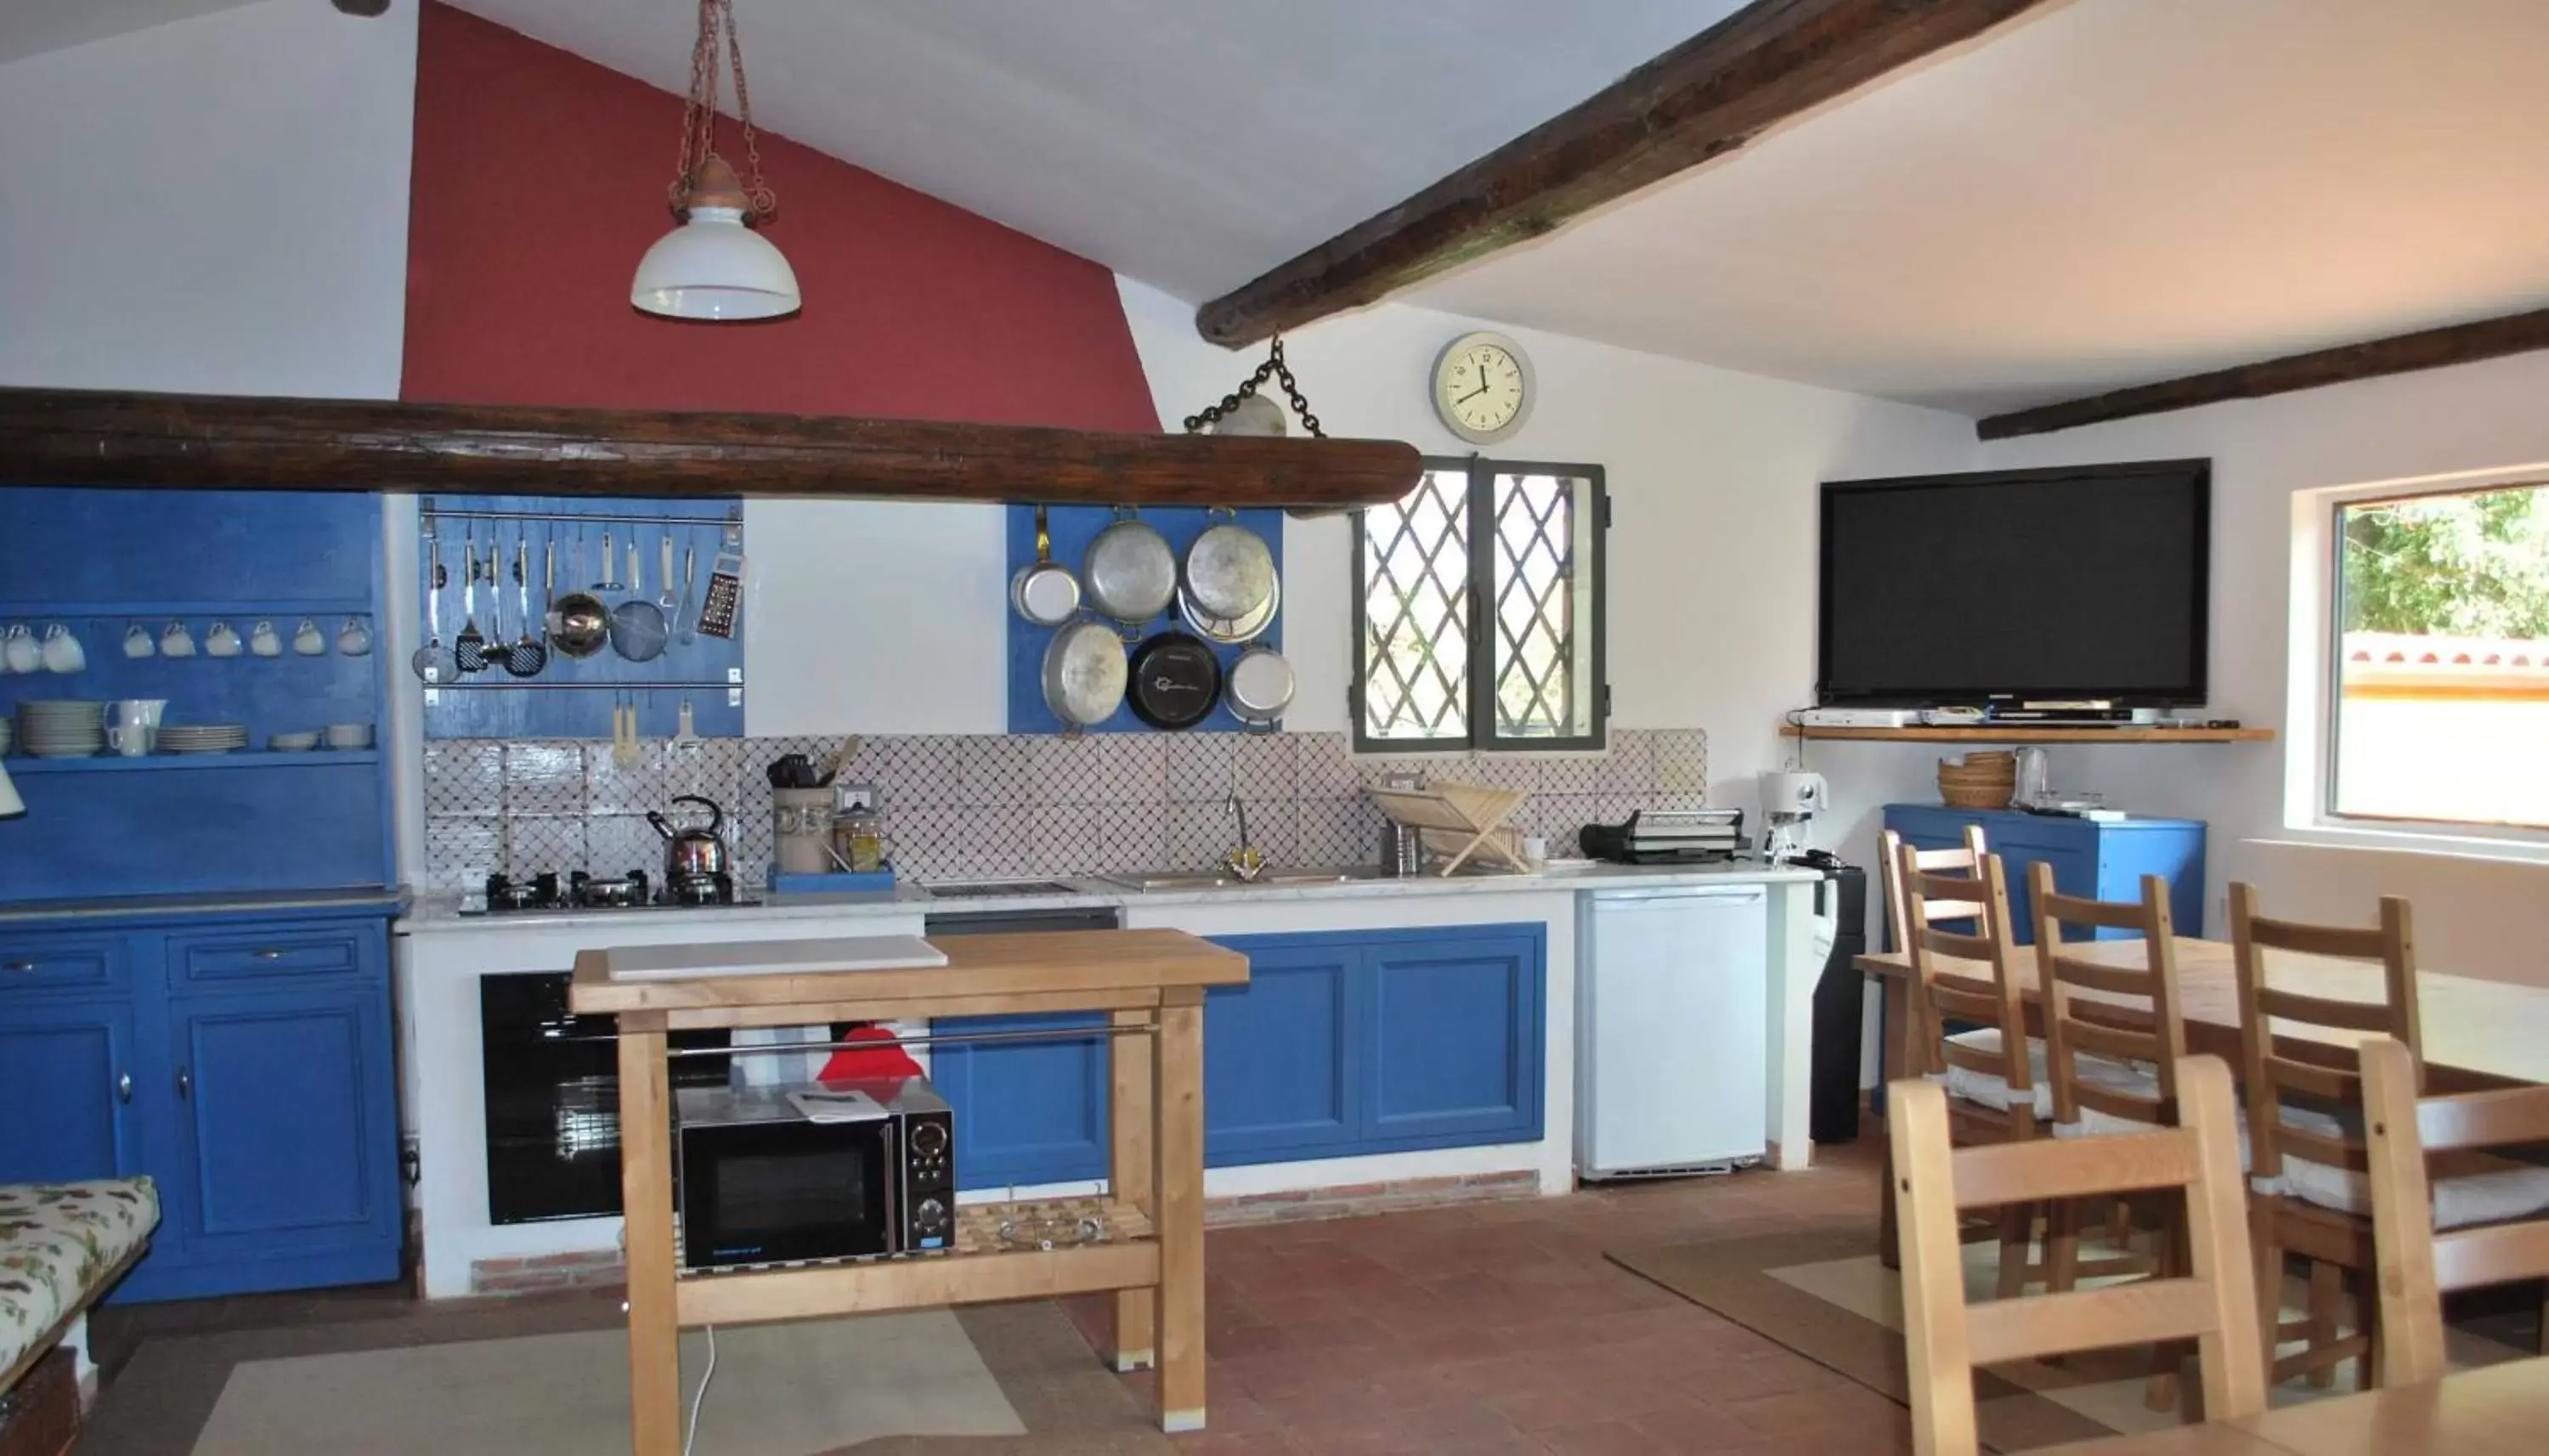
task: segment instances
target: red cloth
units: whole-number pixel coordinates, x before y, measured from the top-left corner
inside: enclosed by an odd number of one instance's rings
[[[826,1082],[917,1077],[923,1074],[921,1066],[903,1050],[897,1038],[890,1031],[872,1024],[851,1029],[841,1040],[871,1045],[836,1050],[818,1074],[818,1080]]]

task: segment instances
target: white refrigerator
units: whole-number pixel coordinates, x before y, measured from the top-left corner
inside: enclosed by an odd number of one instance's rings
[[[1576,1071],[1576,1159],[1584,1180],[1724,1170],[1761,1159],[1766,1150],[1768,1106],[1769,967],[1767,888],[1755,883],[1595,893],[1579,931]]]

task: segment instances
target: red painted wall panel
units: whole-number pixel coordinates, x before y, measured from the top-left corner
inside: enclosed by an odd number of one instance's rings
[[[791,259],[806,303],[800,316],[758,323],[683,323],[637,314],[626,299],[641,252],[673,224],[663,204],[681,125],[682,99],[445,5],[425,4],[422,12],[403,389],[406,400],[916,417],[1147,431],[1161,427],[1110,273],[1100,266],[765,131],[760,137],[765,172],[782,205],[767,234]],[[740,134],[721,122],[720,148],[740,160]]]

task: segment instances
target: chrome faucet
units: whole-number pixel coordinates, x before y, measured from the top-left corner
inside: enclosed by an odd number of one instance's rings
[[[1235,769],[1232,784],[1227,800],[1235,821],[1238,842],[1236,847],[1222,859],[1222,867],[1244,883],[1254,881],[1268,866],[1268,859],[1253,843],[1250,837],[1244,801],[1239,791]]]

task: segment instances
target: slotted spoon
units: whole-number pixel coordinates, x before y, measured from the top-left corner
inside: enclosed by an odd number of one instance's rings
[[[506,650],[505,671],[519,679],[537,676],[546,666],[549,652],[543,642],[532,635],[527,587],[527,546],[525,537],[518,535],[514,580],[519,594],[519,638]]]
[[[464,627],[454,643],[455,665],[458,672],[468,674],[482,673],[488,665],[485,652],[487,640],[475,621],[475,588],[478,578],[478,568],[474,548],[474,524],[464,544]]]

